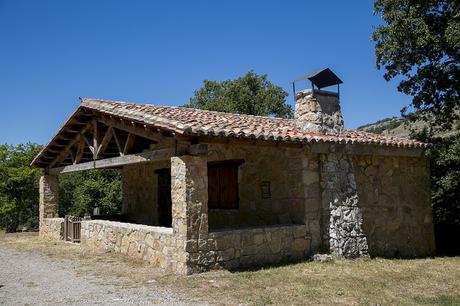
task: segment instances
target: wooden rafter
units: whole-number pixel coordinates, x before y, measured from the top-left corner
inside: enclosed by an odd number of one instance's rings
[[[124,156],[125,155],[129,153],[132,149],[134,144],[135,136],[134,134],[130,133],[129,133],[127,137],[123,151]]]
[[[109,128],[104,136],[101,141],[97,149],[96,159],[97,159],[101,158],[103,153],[104,153],[112,138],[113,134],[113,129],[114,128],[110,127]]]
[[[86,160],[99,160],[105,157],[109,157],[115,154],[115,147],[111,145],[113,139],[120,156],[126,156],[134,151],[134,145],[138,136],[155,143],[170,144],[174,148],[174,138],[169,134],[163,135],[162,131],[138,122],[130,121],[115,117],[105,116],[100,114],[89,122],[78,132],[78,125],[84,123],[77,119],[71,120],[71,125],[64,129],[66,135],[60,135],[54,144],[56,150],[49,150],[49,153],[58,153],[57,157],[52,157],[53,161],[49,164],[48,169],[54,168],[61,163],[76,165]],[[87,146],[92,155],[89,157],[89,152],[85,150]],[[138,144],[145,147],[144,140]],[[65,148],[59,152],[60,146]],[[59,141],[64,142],[68,143],[60,144]]]
[[[117,146],[120,156],[123,156],[124,154],[123,152],[124,144],[121,143],[122,140],[119,137],[119,136],[115,130],[115,128],[112,128],[112,130],[113,136]]]
[[[84,151],[85,143],[82,137],[81,137],[78,143],[78,147],[77,152],[74,163],[75,164],[81,163],[80,162],[83,156]]]
[[[80,133],[76,135],[74,139],[70,141],[54,160],[50,163],[49,168],[53,168],[54,166],[67,158],[70,152],[70,151],[75,144],[80,141],[80,139],[84,134],[91,126],[90,122],[87,125],[83,127]]]
[[[100,136],[99,125],[97,121],[95,120],[93,120],[93,159],[96,160],[97,158],[98,151],[100,140]]]
[[[89,139],[83,134],[82,135],[82,139],[83,137],[84,141],[89,148],[92,154],[93,153],[94,155],[94,150],[93,143],[91,143]]]
[[[66,128],[66,132],[74,133],[78,133],[81,131],[77,130],[70,128]]]
[[[144,138],[157,142],[157,143],[167,139],[172,139],[172,137],[167,137],[156,131],[152,131],[154,130],[148,126],[144,124],[137,123],[133,121],[127,121],[122,119],[116,120],[113,118],[109,118],[102,116],[97,118],[98,121],[108,126],[110,126],[129,133],[135,134]]]
[[[75,148],[71,148],[70,152],[70,156],[73,164],[77,163],[76,162],[76,153]]]
[[[61,152],[62,151],[55,150],[48,148],[47,151],[48,152],[57,154]]]

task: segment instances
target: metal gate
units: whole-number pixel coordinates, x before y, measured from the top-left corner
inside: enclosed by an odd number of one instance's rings
[[[74,243],[80,243],[81,231],[81,223],[82,219],[83,218],[74,216],[67,215],[65,216],[64,225],[64,233],[65,241],[68,241]]]

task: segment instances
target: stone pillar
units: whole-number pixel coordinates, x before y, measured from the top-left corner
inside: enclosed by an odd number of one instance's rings
[[[328,241],[331,252],[337,256],[342,256],[350,258],[362,256],[368,256],[368,246],[366,237],[363,232],[362,227],[363,220],[361,210],[359,206],[359,200],[354,172],[351,158],[345,155],[330,153],[332,154],[321,154],[321,160],[320,173],[321,177],[322,197],[323,209],[329,212],[323,218],[323,241]]]
[[[183,241],[186,261],[184,271],[178,271],[186,274],[190,274],[203,271],[207,269],[209,265],[206,256],[208,249],[208,189],[207,166],[207,158],[204,156],[182,156],[171,158],[171,175],[172,221],[173,233],[179,241]]]
[[[46,175],[40,176],[39,185],[39,220],[40,228],[42,227],[42,223],[45,218],[58,218],[58,201],[59,189],[58,176]]]

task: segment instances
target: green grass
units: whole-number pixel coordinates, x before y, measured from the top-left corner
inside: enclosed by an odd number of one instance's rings
[[[17,249],[21,251],[40,253],[56,259],[71,259],[79,262],[77,273],[91,274],[110,284],[111,279],[122,279],[123,287],[151,286],[162,286],[176,290],[191,298],[190,301],[203,302],[220,305],[235,305],[239,304],[252,305],[460,305],[460,257],[447,257],[407,260],[396,259],[348,260],[340,260],[328,263],[308,262],[241,272],[216,271],[188,276],[165,275],[146,263],[130,260],[116,253],[99,253],[89,252],[80,246],[63,243],[44,242],[38,239],[37,234],[0,234],[0,245]]]

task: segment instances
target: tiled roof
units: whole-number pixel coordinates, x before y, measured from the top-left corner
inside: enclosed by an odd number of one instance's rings
[[[411,148],[424,148],[427,144],[410,139],[394,137],[347,129],[341,135],[332,135],[304,132],[296,127],[294,119],[285,119],[265,117],[200,110],[187,108],[146,104],[138,104],[106,100],[84,98],[80,101],[82,107],[140,122],[173,131],[179,134],[202,136],[216,136],[246,139],[252,139],[302,143],[326,142],[337,143],[360,143]]]

